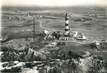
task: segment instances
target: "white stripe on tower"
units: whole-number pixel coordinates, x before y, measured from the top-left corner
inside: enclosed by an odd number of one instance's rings
[[[66,20],[65,23],[68,24],[69,24],[69,20]]]

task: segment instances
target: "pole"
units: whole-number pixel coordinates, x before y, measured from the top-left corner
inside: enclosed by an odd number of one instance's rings
[[[33,17],[33,42],[35,39],[35,17]]]

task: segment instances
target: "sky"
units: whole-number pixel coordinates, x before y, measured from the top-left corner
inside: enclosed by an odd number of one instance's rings
[[[70,6],[83,5],[94,5],[107,6],[107,0],[2,0],[2,5],[11,6]]]

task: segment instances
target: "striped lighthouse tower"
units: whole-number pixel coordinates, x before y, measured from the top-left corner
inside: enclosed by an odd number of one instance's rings
[[[67,13],[66,12],[65,19],[65,31],[64,35],[66,40],[68,39],[70,31],[69,22],[69,18]]]

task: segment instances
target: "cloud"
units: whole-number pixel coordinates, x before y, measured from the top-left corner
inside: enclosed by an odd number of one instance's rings
[[[29,6],[39,5],[42,6],[68,6],[81,5],[107,5],[107,0],[2,0],[2,5],[6,5],[19,6],[24,6],[22,5],[26,6],[24,5]]]

